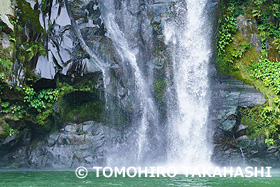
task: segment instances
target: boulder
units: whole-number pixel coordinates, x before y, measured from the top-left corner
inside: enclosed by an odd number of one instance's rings
[[[32,167],[37,167],[68,168],[80,166],[80,165],[92,167],[95,164],[104,165],[107,151],[113,144],[112,142],[116,141],[121,134],[116,130],[103,125],[103,124],[91,121],[80,124],[69,124],[64,128],[52,134],[43,142],[40,145],[33,148],[28,159],[28,163]]]
[[[238,28],[243,38],[244,38],[249,42],[251,42],[252,46],[256,48],[257,51],[261,51],[262,47],[261,46],[261,41],[259,37],[258,36],[258,27],[256,23],[255,19],[249,19],[245,16],[241,14],[237,17]]]
[[[239,147],[243,149],[249,146],[251,141],[249,137],[245,135],[243,136],[242,136],[236,139],[236,141]]]
[[[3,49],[9,48],[10,46],[10,41],[9,36],[5,33],[3,33],[2,38],[0,41],[1,46],[2,44]]]
[[[241,81],[235,79],[229,76],[219,76],[219,82],[211,89],[215,90],[212,95],[213,102],[212,106],[215,110],[211,110],[211,116],[215,116],[211,120],[214,125],[216,125],[216,131],[214,134],[214,150],[215,154],[213,154],[212,159],[217,165],[244,165],[248,164],[257,165],[261,165],[266,162],[264,158],[267,153],[267,147],[264,143],[264,140],[260,137],[251,140],[246,134],[246,130],[248,127],[240,123],[239,108],[242,107],[251,107],[255,105],[260,105],[266,102],[264,95],[258,91],[252,86],[247,85]],[[246,34],[247,30],[243,30],[244,34]],[[242,155],[241,149],[244,154]]]
[[[235,137],[239,137],[245,135],[246,135],[246,130],[248,127],[248,126],[240,124],[235,131]]]
[[[236,124],[236,120],[227,120],[222,123],[222,128],[224,131],[231,132],[232,131]]]
[[[252,86],[247,85],[241,81],[235,79],[235,78],[228,76],[223,76],[221,75],[218,79],[216,84],[213,86],[212,90],[214,90],[212,96],[212,104],[211,108],[215,109],[211,112],[212,120],[214,124],[221,124],[225,121],[230,126],[232,126],[234,122],[230,120],[228,122],[228,117],[234,115],[236,116],[238,112],[237,111],[238,107],[248,107],[256,105],[260,105],[266,102],[264,94],[258,91]]]
[[[4,145],[9,143],[16,139],[17,134],[15,132],[13,135],[8,137],[3,143]]]

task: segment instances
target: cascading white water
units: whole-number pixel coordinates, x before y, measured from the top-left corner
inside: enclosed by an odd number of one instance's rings
[[[149,149],[149,144],[147,138],[147,130],[150,123],[157,123],[157,114],[155,105],[148,87],[147,81],[144,77],[142,72],[138,64],[136,56],[137,55],[137,51],[132,50],[126,37],[124,33],[120,28],[115,19],[114,3],[110,1],[107,2],[103,2],[104,11],[103,18],[107,31],[107,35],[112,41],[121,58],[123,67],[127,66],[132,69],[134,75],[135,95],[134,97],[137,109],[140,113],[140,118],[137,124],[133,124],[134,126],[137,125],[136,131],[137,137],[133,136],[136,140],[136,144],[127,147],[137,146],[135,153],[133,148],[127,153],[136,159],[131,161],[138,165],[143,161],[145,152]],[[109,165],[113,165],[116,164],[116,159],[119,161],[121,156],[117,154],[117,158],[109,159]],[[121,165],[125,165],[122,160],[117,163]],[[133,140],[127,140],[133,142]]]
[[[102,16],[107,32],[107,37],[111,39],[116,50],[119,54],[122,68],[131,70],[127,75],[126,79],[132,80],[130,88],[132,92],[134,109],[136,119],[130,127],[137,129],[132,131],[132,136],[119,146],[108,156],[108,165],[112,165],[123,166],[128,164],[139,165],[147,163],[148,154],[154,160],[149,163],[161,165],[163,163],[154,163],[159,156],[165,157],[168,165],[172,165],[176,167],[209,165],[211,154],[207,137],[207,121],[210,102],[208,97],[209,93],[208,68],[211,55],[211,44],[210,40],[211,32],[211,28],[207,14],[205,13],[208,0],[179,0],[172,4],[173,17],[166,19],[164,30],[165,41],[171,52],[173,68],[173,76],[171,76],[169,86],[175,88],[175,94],[169,93],[165,93],[170,95],[166,110],[168,121],[167,125],[160,127],[164,128],[164,137],[157,134],[159,124],[158,113],[152,94],[153,86],[152,86],[147,68],[140,59],[138,42],[133,41],[134,37],[130,32],[137,27],[133,22],[138,20],[130,20],[132,12],[127,9],[128,4],[131,8],[132,1],[126,5],[123,1],[121,9],[117,11],[114,0],[109,0],[101,3],[103,8]],[[125,159],[121,156],[125,154]],[[170,88],[166,90],[174,90]],[[163,149],[167,151],[159,151]]]
[[[207,138],[207,121],[209,106],[209,100],[207,96],[209,93],[208,68],[211,53],[210,38],[210,32],[211,28],[208,23],[207,15],[205,10],[208,0],[185,0],[175,4],[174,8],[175,20],[167,21],[164,28],[165,42],[173,49],[173,54],[174,86],[176,90],[176,99],[177,101],[174,112],[174,107],[168,110],[169,114],[168,145],[168,163],[177,167],[188,166],[204,166],[209,165],[211,154]]]

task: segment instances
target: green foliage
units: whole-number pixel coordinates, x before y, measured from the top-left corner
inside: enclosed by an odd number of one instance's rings
[[[246,53],[247,49],[249,49],[251,47],[250,44],[246,43],[244,44],[238,43],[236,47],[233,47],[235,48],[231,51],[228,52],[230,53],[226,56],[229,56],[227,61],[230,63],[234,64],[234,61],[237,59],[241,59],[242,56]]]
[[[265,142],[268,146],[273,145],[275,141],[279,140],[279,134],[278,136],[280,123],[279,119],[280,115],[280,114],[273,109],[273,108],[266,105],[266,104],[264,105],[256,106],[252,108],[242,108],[240,109],[241,119],[241,123],[249,126],[249,130],[248,135],[252,138],[259,136],[260,136],[264,137],[265,141]]]
[[[225,2],[223,16],[219,21],[220,26],[218,36],[217,49],[218,53],[218,57],[217,61],[219,66],[222,71],[234,75],[250,84],[254,85],[260,90],[264,92],[268,100],[266,104],[260,106],[256,106],[252,108],[244,108],[240,110],[241,118],[241,123],[249,126],[248,130],[251,137],[263,136],[267,145],[269,146],[275,144],[276,141],[279,141],[280,100],[279,96],[280,92],[280,63],[269,59],[276,58],[274,50],[267,49],[267,44],[273,44],[280,54],[280,30],[279,26],[280,16],[280,0],[263,0],[230,0]],[[258,52],[247,44],[246,39],[240,33],[233,29],[231,30],[227,28],[234,28],[234,21],[239,14],[243,14],[247,18],[256,21],[253,21],[257,26],[262,48],[261,52]],[[231,22],[226,20],[233,20]]]
[[[273,39],[274,37],[274,44],[278,49],[280,48],[279,43],[279,41],[275,41],[275,40],[279,40],[280,36],[280,30],[279,26],[280,18],[280,1],[278,0],[247,0],[243,1],[239,0],[230,0],[230,6],[234,6],[234,15],[236,16],[240,14],[244,14],[248,16],[248,17],[252,17],[256,19],[258,27],[259,35],[263,44],[264,44],[267,39]]]
[[[16,133],[16,131],[14,129],[10,128],[9,131],[9,135],[8,136],[10,137]]]
[[[0,118],[0,126],[2,129],[0,132],[0,138],[4,138],[4,140],[11,136],[15,134],[17,134],[20,132],[16,129],[14,129],[10,127],[8,123],[6,123],[6,121],[4,119]]]
[[[10,54],[10,50],[12,49],[8,48],[10,49],[5,49],[1,48],[0,51],[0,80],[4,82],[7,81],[5,80],[11,76],[13,64],[12,61]]]
[[[20,62],[24,62],[27,63],[31,61],[33,57],[34,57],[38,54],[41,54],[42,56],[46,56],[47,54],[42,42],[40,41],[35,42],[31,41],[29,42],[25,42],[20,46],[19,46],[17,50],[20,55],[18,55],[18,59]]]
[[[261,122],[264,124],[264,128],[262,134],[263,134],[265,138],[265,142],[268,146],[272,145],[276,142],[275,141],[279,139],[279,130],[280,120],[279,122],[280,116],[279,110],[280,104],[280,100],[278,96],[280,92],[280,63],[278,62],[272,62],[268,60],[270,59],[265,58],[261,58],[258,63],[253,63],[252,65],[251,76],[252,78],[261,80],[263,84],[273,90],[276,95],[272,101],[274,102],[269,106],[264,107],[259,113],[258,116],[260,120],[256,121],[256,124]],[[273,106],[275,107],[270,107]]]
[[[244,8],[248,5],[249,1],[247,0],[231,0],[229,1],[230,5],[235,7],[234,15],[237,16],[241,14],[244,14]]]
[[[276,50],[277,48],[279,55],[280,53],[280,37],[277,38],[275,37],[273,42],[272,43],[276,46]]]
[[[2,109],[0,113],[9,115],[9,116],[15,120],[16,120],[20,119],[24,117],[25,114],[26,116],[26,111],[23,106],[15,104],[11,104],[11,106],[9,102],[2,102],[1,105]]]
[[[14,60],[18,62],[19,66],[19,74],[23,71],[26,79],[31,78],[33,74],[32,70],[35,66],[35,61],[31,61],[40,55],[45,56],[47,55],[43,42],[46,35],[46,31],[42,27],[39,20],[40,12],[37,0],[35,3],[34,9],[32,8],[30,3],[25,0],[16,0],[15,7],[15,17],[12,18],[11,22],[14,26],[14,36],[9,38],[13,41],[15,45],[15,49]]]
[[[50,119],[49,117],[53,114],[53,112],[52,105],[48,104],[49,105],[48,109],[42,112],[37,115],[34,121],[37,123],[35,124],[41,125],[45,125],[49,123]]]
[[[252,14],[256,19],[258,24],[259,35],[261,38],[262,42],[270,38],[273,38],[277,40],[280,36],[279,24],[280,18],[280,10],[279,12],[280,3],[279,1],[265,0],[252,0],[251,6]],[[278,47],[280,45],[279,44],[276,46]],[[276,41],[275,43],[280,43]]]
[[[274,91],[275,93],[279,95],[280,91],[280,62],[270,62],[269,59],[265,58],[261,58],[258,63],[256,63],[252,64],[251,77],[255,79],[259,79],[262,80],[263,84],[266,86],[271,87]]]
[[[220,27],[218,35],[218,40],[217,44],[218,56],[222,56],[225,55],[226,49],[227,46],[231,44],[233,35],[235,34],[238,28],[237,25],[236,19],[233,14],[234,10],[234,6],[232,4],[227,10],[226,14],[219,20]]]
[[[265,138],[265,143],[269,146],[273,145],[275,142],[275,140],[271,138],[267,138],[266,140]]]
[[[35,92],[34,89],[27,86],[24,89],[25,94],[24,101],[25,102],[29,103],[29,108],[34,108],[38,111],[36,112],[42,112],[42,110],[47,109],[48,103],[52,104],[53,103],[56,101],[57,101],[59,95],[59,91],[55,89],[45,89],[38,92]]]

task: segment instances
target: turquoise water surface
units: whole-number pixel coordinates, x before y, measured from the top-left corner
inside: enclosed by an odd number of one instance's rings
[[[35,186],[57,186],[55,187],[64,186],[99,186],[103,187],[114,186],[136,187],[147,186],[153,187],[160,186],[205,186],[209,187],[214,186],[222,186],[237,187],[241,186],[260,187],[280,187],[280,172],[272,172],[272,178],[240,178],[242,177],[232,178],[228,177],[224,178],[217,177],[213,178],[186,177],[183,175],[178,175],[173,178],[158,177],[160,178],[148,178],[140,177],[130,178],[116,177],[106,178],[101,175],[98,179],[95,173],[89,172],[87,177],[83,179],[77,178],[74,171],[0,171],[0,186],[3,187],[7,186],[11,187],[16,186]]]

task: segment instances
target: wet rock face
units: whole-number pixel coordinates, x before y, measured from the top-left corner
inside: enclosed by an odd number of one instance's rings
[[[257,51],[261,51],[262,47],[261,46],[261,42],[258,35],[257,30],[258,32],[258,27],[254,19],[253,20],[249,19],[248,19],[243,15],[239,15],[237,18],[238,27],[240,34],[241,32],[242,37],[246,39],[249,42],[251,42],[252,46],[256,48]]]
[[[212,161],[222,166],[242,166],[247,164],[252,165],[275,166],[279,167],[280,158],[278,154],[280,148],[275,148],[270,151],[270,148],[266,145],[261,137],[250,139],[246,133],[248,126],[241,124],[240,116],[239,112],[240,108],[252,107],[255,105],[260,105],[266,102],[264,95],[251,86],[247,85],[242,82],[229,77],[220,77],[219,82],[214,86],[213,99],[213,109],[211,116],[213,116],[212,121],[214,125],[214,132],[213,139],[214,147]]]
[[[96,122],[90,121],[80,124],[74,124],[65,126],[64,128],[49,135],[45,140],[35,143],[30,143],[30,136],[27,136],[23,141],[27,143],[22,146],[16,148],[8,154],[1,158],[1,162],[6,164],[5,167],[9,167],[12,163],[19,167],[46,168],[74,168],[81,165],[91,167],[94,165],[98,165],[98,166],[106,164],[106,155],[108,150],[112,146],[114,142],[117,142],[120,136],[120,132]]]
[[[118,136],[120,135],[119,132],[111,128],[102,125],[102,124],[94,122],[86,122],[82,124],[67,125],[64,129],[61,129],[61,132],[56,132],[50,135],[47,140],[37,147],[32,151],[28,160],[29,164],[33,167],[40,167],[63,168],[67,168],[76,167],[80,165],[86,165],[91,166],[95,164],[98,165],[103,165],[107,162],[105,160],[108,147],[115,141],[116,141]]]
[[[246,131],[247,127],[241,124],[236,124],[237,129],[233,131],[225,131],[222,129],[217,129],[214,136],[214,148],[213,152],[212,161],[217,164],[223,166],[244,166],[248,165],[253,166],[268,166],[276,168],[280,167],[280,150],[278,146],[272,146],[268,147],[264,142],[264,139],[260,136],[256,138],[251,139],[246,135]]]
[[[123,108],[127,111],[131,111],[132,94],[127,90],[133,90],[135,83],[133,75],[133,70],[126,65],[128,64],[122,64],[123,57],[118,52],[112,41],[108,35],[104,20],[105,15],[114,14],[114,20],[118,25],[128,42],[129,47],[135,51],[139,67],[144,69],[162,68],[164,62],[168,60],[168,54],[164,46],[162,30],[163,27],[162,20],[165,14],[169,11],[171,3],[175,1],[170,0],[166,1],[151,0],[147,1],[135,0],[127,0],[123,1],[115,0],[110,2],[95,0],[76,0],[72,1],[68,0],[69,9],[63,1],[51,1],[50,8],[50,13],[46,13],[40,21],[47,33],[48,57],[39,57],[35,71],[37,75],[43,78],[53,79],[57,73],[59,73],[73,77],[79,77],[91,72],[101,71],[97,66],[97,61],[101,64],[106,64],[107,74],[107,92],[120,98],[120,102]],[[75,30],[80,32],[80,34],[76,34]],[[95,54],[96,58],[91,55]]]
[[[14,26],[10,23],[9,18],[9,16],[15,15],[14,14],[12,7],[11,2],[10,0],[1,0],[0,5],[0,25],[3,26],[2,30],[7,33],[12,32],[14,30]]]
[[[242,36],[244,38],[248,41],[246,42],[250,42],[252,45],[258,52],[262,50],[261,41],[259,36],[258,35],[258,27],[255,19],[247,19],[249,18],[243,15],[240,15],[237,17],[238,29]],[[279,55],[275,45],[273,45],[271,39],[266,39],[265,43],[265,47],[268,53],[268,58],[272,61],[278,61],[279,59]]]
[[[104,16],[102,16],[107,8],[103,1],[95,0],[76,0],[74,1],[67,1],[71,9],[67,10],[64,1],[51,1],[50,6],[50,12],[40,18],[40,22],[48,34],[47,40],[47,44],[49,52],[48,57],[39,57],[35,71],[40,77],[53,79],[57,72],[69,75],[79,75],[89,72],[101,71],[96,66],[96,59],[92,58],[84,49],[81,45],[82,42],[77,38],[77,34],[73,32],[75,26],[81,33],[81,38],[85,43],[98,57],[102,63],[108,63],[112,70],[117,72],[120,58],[112,45],[109,38],[106,34],[106,28],[104,24]],[[163,15],[168,12],[172,1],[159,1],[155,0],[147,1],[122,1],[116,0],[109,3],[114,3],[113,9],[116,15],[115,19],[131,45],[143,59],[141,63],[145,66],[150,61],[155,61],[156,56],[152,54],[154,48],[153,31],[151,25],[155,22],[160,23]],[[71,22],[72,16],[76,23],[76,26]],[[142,55],[144,53],[147,55]]]
[[[100,71],[94,64],[89,55],[81,46],[81,41],[78,40],[77,36],[73,31],[74,27],[78,27],[86,44],[91,48],[98,47],[103,43],[99,41],[104,38],[105,31],[101,16],[98,0],[87,1],[83,0],[67,1],[69,3],[71,14],[71,16],[67,10],[64,1],[50,1],[50,12],[43,15],[40,19],[40,23],[47,32],[47,36],[46,45],[49,51],[47,57],[39,57],[35,71],[37,75],[43,78],[53,79],[58,72],[70,76],[80,76],[88,72]],[[71,21],[71,17],[72,15],[77,25],[73,25]],[[102,45],[103,48],[107,49],[106,45]],[[109,44],[108,48],[110,48]]]
[[[221,76],[217,81],[217,82],[213,87],[214,92],[212,96],[213,102],[213,109],[214,109],[213,113],[213,118],[214,124],[222,125],[224,130],[227,128],[232,129],[237,119],[237,111],[238,107],[250,107],[256,105],[260,105],[266,102],[264,95],[258,91],[252,86],[247,85],[242,82],[235,79],[231,77],[227,77]]]
[[[270,166],[275,168],[279,168],[280,166],[280,157],[279,153],[280,149],[279,146],[275,145],[273,145],[269,147],[265,144],[264,143],[264,139],[260,136],[253,139],[251,139],[249,145],[245,148],[243,149],[246,160],[249,165],[257,165]]]
[[[248,165],[255,166],[263,166],[280,167],[280,150],[278,146],[272,146],[268,147],[265,143],[264,139],[260,136],[252,139],[248,137],[248,126],[244,125],[240,123],[239,108],[238,106],[234,115],[230,115],[224,120],[222,122],[217,124],[213,138],[214,148],[213,150],[212,161],[217,164],[223,166],[244,166]]]

